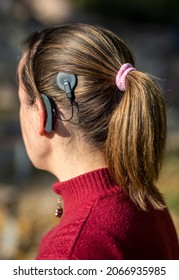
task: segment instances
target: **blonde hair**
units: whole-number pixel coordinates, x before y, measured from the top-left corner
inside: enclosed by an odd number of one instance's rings
[[[125,43],[112,32],[101,27],[97,27],[84,24],[67,24],[61,26],[49,28],[34,34],[26,41],[26,53],[21,71],[22,81],[28,95],[31,105],[42,93],[52,97],[56,104],[63,107],[67,112],[71,110],[70,102],[56,84],[56,77],[59,71],[76,74],[78,82],[75,92],[75,101],[78,105],[78,109],[70,122],[72,126],[76,126],[82,131],[86,141],[99,149],[103,150],[108,168],[116,184],[122,185],[134,203],[145,211],[150,204],[156,209],[161,209],[165,206],[162,197],[155,185],[160,171],[165,148],[166,132],[166,116],[163,98],[157,85],[149,75],[136,70],[129,73],[126,78],[126,89],[124,93],[119,90],[115,83],[116,76],[122,64],[126,63],[135,64],[131,53]]]

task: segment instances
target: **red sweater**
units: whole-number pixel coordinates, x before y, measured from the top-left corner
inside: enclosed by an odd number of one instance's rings
[[[108,170],[104,168],[87,173],[62,183],[59,182],[53,185],[53,190],[58,194],[62,196],[64,201],[64,213],[59,224],[55,227],[42,239],[37,259],[78,259],[83,260],[90,259],[145,259],[175,259],[179,260],[179,247],[176,232],[170,216],[167,210],[157,211],[153,209],[146,211],[139,210],[136,206],[124,192],[122,187],[115,185],[109,175]]]

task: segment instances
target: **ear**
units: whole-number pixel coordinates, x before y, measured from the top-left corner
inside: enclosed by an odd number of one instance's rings
[[[45,128],[46,118],[46,112],[43,102],[40,98],[37,98],[35,102],[35,106],[36,105],[39,117],[39,133],[42,137],[43,136],[46,134]]]

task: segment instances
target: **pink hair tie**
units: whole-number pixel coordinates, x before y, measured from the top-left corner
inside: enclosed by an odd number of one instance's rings
[[[130,63],[126,63],[122,65],[119,70],[116,76],[116,84],[119,89],[123,92],[126,90],[126,78],[127,74],[131,71],[136,70]]]

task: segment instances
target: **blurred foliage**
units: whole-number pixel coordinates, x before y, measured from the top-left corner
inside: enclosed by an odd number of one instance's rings
[[[177,0],[137,0],[133,1],[129,0],[71,0],[74,4],[91,12],[99,13],[104,15],[107,17],[115,17],[119,19],[124,19],[147,22],[169,22],[175,20],[179,15],[179,1]]]
[[[166,157],[159,184],[159,187],[162,193],[164,193],[165,198],[168,205],[171,210],[174,214],[178,215],[178,222],[179,220],[179,149],[176,149],[176,150],[168,152],[166,156]]]

